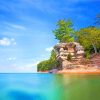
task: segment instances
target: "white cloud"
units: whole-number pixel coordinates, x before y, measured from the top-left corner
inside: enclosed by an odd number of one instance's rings
[[[10,24],[9,25],[13,28],[25,30],[25,27],[20,25]]]
[[[14,42],[13,45],[16,45],[18,43]]]
[[[0,40],[0,45],[5,46],[9,46],[11,43],[10,39],[5,37]]]
[[[11,41],[15,41],[15,39],[13,38],[11,38]]]
[[[63,1],[61,4],[61,1],[60,0],[54,1],[56,0],[49,0],[49,2],[45,0],[45,2],[42,1],[44,0],[25,0],[24,3],[27,3],[28,7],[30,4],[30,8],[32,6],[34,8],[46,13],[53,14],[51,13],[56,14],[62,13],[66,11],[66,13],[68,13],[69,15],[70,11],[70,10],[74,12],[76,12],[77,8],[75,5],[77,5],[77,3],[82,3],[95,2],[100,1],[100,0],[63,0]],[[65,5],[65,10],[63,10],[63,8]],[[64,5],[62,7],[61,7],[62,3]],[[64,4],[63,3],[64,1]],[[73,7],[74,6],[76,7]]]
[[[16,60],[16,57],[9,57],[8,60],[11,61]]]
[[[51,52],[53,49],[53,47],[49,47],[45,49],[47,52]]]
[[[6,37],[2,37],[4,38],[0,39],[0,46],[5,46],[16,45],[15,39],[13,38],[11,39]]]
[[[8,26],[6,26],[7,29],[11,29],[11,28],[24,30],[26,29],[24,26],[20,25],[7,22],[4,23]]]

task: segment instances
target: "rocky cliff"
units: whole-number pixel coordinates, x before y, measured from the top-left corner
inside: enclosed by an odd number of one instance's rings
[[[55,50],[57,56],[57,60],[59,61],[61,65],[60,64],[62,70],[63,69],[67,69],[75,66],[73,65],[72,61],[78,61],[82,59],[83,57],[84,59],[84,54],[85,54],[83,46],[82,47],[79,43],[75,42],[71,42],[69,43],[60,43],[54,46],[54,50]]]

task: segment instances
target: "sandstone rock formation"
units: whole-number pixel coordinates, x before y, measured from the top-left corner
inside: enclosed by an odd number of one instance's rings
[[[54,49],[57,55],[57,59],[61,64],[62,69],[71,68],[73,65],[69,60],[78,60],[82,58],[83,58],[85,53],[84,54],[84,49],[79,43],[75,42],[71,42],[69,43],[60,43],[54,46]],[[70,59],[69,58],[70,56]]]

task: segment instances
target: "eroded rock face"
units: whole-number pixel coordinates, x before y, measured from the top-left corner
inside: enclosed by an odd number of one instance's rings
[[[61,62],[63,64],[61,65],[63,69],[68,68],[70,68],[68,67],[72,65],[70,61],[68,61],[69,59],[68,55],[69,56],[70,55],[72,60],[79,59],[83,58],[85,53],[84,54],[84,50],[83,45],[82,47],[79,43],[75,42],[70,42],[72,43],[60,43],[54,46],[54,49],[57,55],[57,60]]]
[[[62,69],[67,69],[65,68],[70,69],[72,65],[72,63],[67,60],[63,60],[65,61],[62,61]]]

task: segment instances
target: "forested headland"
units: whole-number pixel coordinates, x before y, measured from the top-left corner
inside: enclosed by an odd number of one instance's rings
[[[53,30],[53,35],[54,33],[55,37],[59,42],[60,43],[64,43],[77,42],[81,44],[84,48],[85,52],[85,58],[89,60],[93,54],[100,54],[100,15],[99,13],[96,17],[96,19],[94,21],[93,25],[87,27],[81,28],[78,30],[77,31],[74,27],[74,24],[72,20],[71,19],[67,19],[69,20],[62,19],[58,21],[56,27],[57,25],[56,29]],[[47,71],[52,69],[59,68],[59,63],[56,58],[56,54],[54,50],[52,50],[51,53],[51,55],[49,59],[41,62],[37,65],[37,70],[40,71]],[[70,59],[70,56],[69,57]]]

